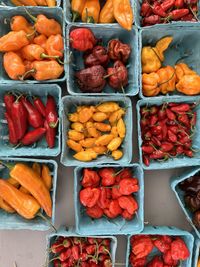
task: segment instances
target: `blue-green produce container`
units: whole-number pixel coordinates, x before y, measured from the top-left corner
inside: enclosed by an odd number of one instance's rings
[[[10,214],[6,212],[2,209],[0,209],[0,230],[22,230],[26,229],[31,230],[46,231],[51,228],[49,224],[43,219],[39,217],[35,217],[34,219],[30,220],[28,220],[22,217],[16,213]],[[24,158],[0,158],[1,161],[7,163],[11,164],[22,163],[29,164],[27,165],[32,166],[32,164],[36,162],[40,164],[45,164],[49,167],[50,171],[51,174],[53,178],[52,181],[52,188],[50,192],[51,193],[52,205],[52,218],[48,217],[45,212],[41,211],[44,216],[53,224],[55,223],[55,209],[56,197],[57,175],[57,169],[58,167],[56,162],[52,160],[42,159],[38,159],[30,158],[32,159]],[[9,170],[1,165],[0,167],[0,171],[1,179],[6,179],[10,177],[9,174]]]
[[[198,267],[198,260],[200,256],[200,239],[196,238],[195,241],[194,246],[194,250],[193,255],[194,253],[193,258],[193,265],[194,267]]]
[[[105,217],[98,219],[93,219],[88,216],[82,209],[84,208],[81,204],[79,200],[79,193],[82,187],[80,182],[82,178],[84,168],[79,167],[75,168],[74,173],[75,180],[74,181],[74,198],[75,214],[76,232],[80,234],[94,234],[98,235],[105,234],[112,234],[117,235],[139,233],[143,230],[144,214],[144,176],[143,171],[139,164],[130,164],[128,165],[120,165],[120,167],[116,167],[115,165],[108,165],[105,167],[113,167],[117,171],[123,168],[130,168],[132,171],[133,177],[137,177],[140,188],[138,192],[133,194],[138,204],[139,208],[136,214],[132,220],[128,221],[124,219],[120,216],[114,219],[110,219]],[[97,171],[103,167],[91,165],[92,168]]]
[[[18,146],[20,147],[13,146],[9,143],[8,130],[7,122],[4,115],[5,113],[5,106],[3,102],[3,98],[6,93],[11,92],[19,92],[33,96],[39,96],[45,105],[48,93],[53,96],[57,104],[59,118],[61,118],[61,89],[58,85],[54,84],[49,84],[47,85],[43,84],[39,84],[36,86],[32,84],[2,84],[0,91],[0,126],[0,156],[16,156],[20,157],[29,156],[56,156],[60,154],[61,146],[61,119],[58,125],[58,128],[56,138],[55,147],[51,149],[48,146],[44,136],[41,140],[34,144],[29,146]]]
[[[66,96],[62,98],[62,146],[61,163],[66,166],[87,166],[92,164],[96,165],[107,164],[126,164],[131,162],[132,156],[132,105],[131,100],[127,97],[118,96],[102,97],[101,96],[95,97],[87,97],[83,96],[79,97],[75,96]],[[100,156],[95,160],[91,162],[82,162],[77,160],[72,156],[77,153],[68,148],[66,144],[67,138],[67,133],[69,129],[70,125],[68,118],[68,114],[72,113],[76,111],[76,107],[80,105],[96,105],[100,103],[107,102],[111,101],[117,102],[121,107],[126,109],[126,113],[124,116],[124,120],[126,127],[126,135],[121,146],[123,151],[123,157],[116,161],[109,157],[105,155]]]
[[[192,218],[193,218],[193,214],[187,206],[185,205],[184,198],[185,192],[180,189],[178,185],[183,181],[193,176],[199,172],[200,174],[200,166],[192,168],[191,168],[186,171],[181,175],[177,177],[172,177],[171,182],[171,187],[175,194],[178,201],[186,216],[188,221],[189,221],[196,233],[198,237],[199,239],[200,237],[200,232],[195,226],[193,223]]]
[[[122,95],[124,94],[122,90],[116,91],[108,85],[108,81],[101,94],[99,93],[85,93],[81,92],[76,81],[74,75],[77,70],[80,70],[85,68],[84,66],[83,53],[74,49],[70,49],[70,40],[69,36],[71,31],[78,28],[82,27],[86,27],[90,29],[94,34],[96,38],[102,40],[103,46],[107,47],[110,40],[114,39],[118,39],[123,42],[131,46],[131,52],[130,57],[126,65],[128,69],[128,85],[124,87],[124,91],[126,95],[136,95],[138,92],[138,64],[139,66],[138,57],[138,31],[135,26],[131,31],[127,31],[123,29],[118,25],[112,25],[112,27],[109,25],[97,24],[83,25],[71,24],[68,25],[66,34],[67,38],[67,44],[68,58],[71,53],[71,55],[69,60],[71,64],[67,64],[67,86],[69,94],[74,95],[90,95],[88,96],[97,95]],[[112,67],[114,62],[110,62],[108,67]]]
[[[138,95],[142,98],[146,98],[142,92],[142,68],[141,57],[142,47],[147,46],[155,46],[158,41],[162,38],[168,36],[172,36],[173,39],[167,50],[164,53],[165,60],[161,65],[165,66],[169,65],[173,67],[179,63],[185,63],[191,68],[199,74],[200,74],[200,67],[198,57],[199,54],[200,36],[199,26],[195,24],[193,27],[187,27],[183,29],[181,26],[172,25],[166,25],[163,30],[163,26],[158,25],[149,29],[149,27],[144,27],[139,33],[139,83],[140,90]],[[168,93],[170,95],[182,96],[184,95],[176,90]],[[160,94],[157,96],[164,96]]]
[[[17,7],[11,2],[13,1],[10,0],[1,0],[0,3],[1,5],[6,7],[7,6]],[[61,4],[61,0],[56,0],[56,6],[58,6],[58,8]],[[47,6],[46,6],[46,8],[51,8]]]
[[[107,239],[107,238],[111,240],[111,249],[112,267],[116,266],[115,265],[115,258],[117,246],[117,238],[113,236],[109,235],[109,236],[95,236],[90,234],[88,235],[78,235],[73,228],[66,229],[63,227],[61,227],[58,232],[54,233],[51,234],[47,236],[47,250],[48,252],[51,246],[56,240],[59,236],[68,237],[87,237],[100,238]],[[46,262],[46,266],[50,267],[54,267],[53,262],[49,263],[49,261],[56,255],[47,252]]]
[[[46,16],[51,19],[51,18],[57,20],[60,24],[62,28],[62,33],[64,41],[64,48],[65,46],[65,26],[63,13],[62,8],[58,7],[53,8],[39,7],[26,7],[26,9],[23,7],[1,7],[0,10],[1,15],[0,18],[0,37],[1,37],[6,34],[11,30],[10,28],[10,24],[12,17],[16,15],[20,15],[24,16],[27,20],[33,23],[30,18],[26,11],[27,10],[31,15],[36,16],[42,14]],[[0,82],[3,83],[12,83],[14,84],[19,83],[23,84],[42,83],[55,83],[63,81],[66,79],[66,64],[63,65],[65,69],[62,74],[60,78],[51,80],[40,81],[32,80],[34,79],[28,80],[28,79],[23,81],[10,79],[6,73],[3,66],[3,53],[0,52]],[[64,62],[66,62],[67,61],[65,52],[64,55],[65,54],[64,58]]]
[[[181,261],[181,267],[193,267],[192,264],[192,257],[193,253],[194,239],[193,235],[186,231],[179,229],[175,227],[161,226],[145,226],[143,232],[140,233],[140,235],[167,235],[171,236],[178,237],[182,238],[186,244],[190,252],[190,255],[188,259],[184,261]],[[131,250],[131,246],[130,241],[132,236],[130,234],[128,237],[127,249],[126,260],[126,267],[131,267],[131,265],[129,263],[129,258]],[[150,257],[152,256],[159,255],[159,251],[156,249],[155,249],[150,253]]]
[[[193,139],[192,146],[195,151],[196,149],[196,152],[194,152],[194,156],[191,158],[185,156],[181,156],[173,158],[163,161],[151,161],[150,166],[148,167],[143,163],[142,156],[142,148],[141,150],[142,142],[142,138],[140,122],[141,121],[140,108],[144,106],[148,106],[150,107],[154,105],[161,105],[165,103],[175,102],[176,103],[199,103],[200,99],[200,97],[199,96],[193,97],[184,96],[180,97],[170,96],[172,97],[166,96],[162,97],[158,97],[160,98],[153,97],[138,101],[136,108],[137,110],[137,115],[138,135],[139,155],[139,159],[141,164],[144,169],[151,170],[156,169],[154,170],[161,169],[170,169],[174,168],[191,166],[200,164],[200,153],[199,149],[200,141],[200,107],[198,104],[195,109],[197,113],[197,118],[196,129],[193,135]]]
[[[163,30],[164,31],[166,31],[165,27],[170,24],[170,25],[175,26],[180,26],[185,27],[184,29],[184,31],[186,27],[191,26],[199,25],[200,15],[200,1],[198,0],[198,11],[197,15],[198,19],[198,22],[180,21],[171,21],[170,23],[151,25],[153,26],[147,26],[143,28],[150,28],[151,31],[153,29],[151,28],[156,28],[158,25],[164,27]],[[139,0],[135,1],[135,8],[134,6],[135,14],[135,23],[138,28],[139,28],[143,27],[141,21],[142,23],[142,17],[140,15],[141,5],[143,2],[143,0]],[[154,15],[153,13],[152,15]]]

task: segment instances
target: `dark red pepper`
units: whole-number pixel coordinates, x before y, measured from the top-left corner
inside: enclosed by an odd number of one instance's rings
[[[181,114],[179,115],[178,116],[178,121],[185,125],[186,126],[190,128],[190,122],[188,117],[187,114]]]
[[[119,60],[125,64],[128,60],[130,56],[131,52],[131,48],[130,45],[123,43],[120,41],[116,39],[112,39],[114,40],[109,41],[108,48],[108,52],[110,59],[114,60],[115,61]]]
[[[176,115],[169,109],[166,109],[166,114],[169,120],[175,120],[176,119]]]
[[[101,65],[105,67],[108,63],[109,61],[109,57],[106,48],[102,46],[95,46],[90,54],[85,55],[84,58],[84,63],[86,67],[89,67],[97,65]]]
[[[46,109],[42,101],[39,97],[34,97],[33,100],[34,105],[43,117],[45,117],[46,113]]]
[[[191,150],[184,150],[184,154],[187,156],[192,158],[193,156],[193,151]]]
[[[147,16],[147,15],[151,9],[151,8],[148,2],[143,2],[141,6],[140,15],[143,17]]]
[[[177,113],[182,112],[186,112],[190,111],[190,105],[188,104],[180,104],[177,106],[169,108],[172,110],[172,111]]]
[[[142,149],[143,153],[148,154],[149,154],[153,153],[154,149],[153,146],[147,145],[149,146],[145,145],[142,145]]]
[[[73,245],[71,249],[72,255],[72,256],[76,261],[79,260],[79,246],[78,245],[74,245],[74,247]]]
[[[171,253],[172,259],[177,260],[185,260],[190,256],[190,252],[185,243],[181,238],[177,237],[171,244]]]
[[[78,50],[79,51],[85,51],[93,49],[96,43],[96,39],[93,33],[90,29],[84,28],[76,28],[70,32],[70,43],[73,48]]]
[[[46,141],[48,145],[49,148],[54,148],[55,146],[56,137],[57,129],[55,128],[51,128],[47,122],[46,119],[44,123],[44,127],[46,130]]]
[[[6,112],[5,115],[6,121],[7,119],[9,134],[9,141],[11,144],[15,145],[19,142],[18,141],[16,130],[14,126],[13,120],[12,119],[10,115],[8,115],[10,114]]]
[[[155,126],[154,125],[151,129],[151,133],[154,135],[159,135],[162,131],[162,127],[159,125]]]
[[[174,6],[177,8],[183,8],[184,4],[184,0],[175,0]]]
[[[35,129],[31,131],[30,131],[27,133],[25,135],[21,140],[21,142],[20,140],[21,144],[26,145],[30,145],[38,141],[43,137],[46,132],[46,129],[44,128],[38,128],[36,129]]]
[[[51,128],[56,128],[58,124],[59,120],[57,110],[56,103],[54,97],[50,95],[47,96],[46,110],[45,114],[46,116],[46,120],[48,124]]]
[[[111,87],[118,90],[122,90],[128,83],[128,71],[126,67],[122,62],[118,60],[117,62],[116,60],[112,68],[108,68],[107,71],[107,72],[109,76],[109,80],[108,82]]]
[[[162,4],[161,3],[161,8],[165,11],[166,11],[173,7],[175,2],[175,0],[164,0]]]
[[[150,164],[150,160],[149,156],[145,155],[143,155],[143,163],[148,167]]]
[[[159,16],[162,17],[166,17],[167,15],[167,14],[163,8],[162,9],[162,4],[160,4],[157,2],[155,2],[152,8],[152,10],[154,14]]]
[[[188,14],[189,14],[189,9],[178,9],[174,10],[169,13],[169,17],[173,20],[178,20],[180,19]]]
[[[161,159],[166,157],[168,155],[166,153],[160,150],[158,150],[154,151],[150,156],[150,159]]]
[[[147,24],[152,25],[156,24],[161,23],[161,17],[157,15],[152,15],[148,17],[146,17],[142,20],[144,21],[142,21],[144,26]]]
[[[93,170],[88,168],[84,168],[83,173],[83,178],[81,182],[81,185],[86,188],[87,187],[94,187],[98,186],[100,181],[100,177],[97,172]]]
[[[165,152],[169,152],[170,151],[174,148],[174,144],[167,142],[163,142],[161,145],[160,149]]]
[[[150,118],[150,125],[152,126],[156,124],[158,120],[158,116],[154,115],[153,114]]]
[[[172,131],[168,129],[168,137],[171,142],[176,143],[177,141],[177,137]]]
[[[4,102],[6,110],[6,111],[10,117],[11,115],[12,117],[11,113],[12,105],[15,101],[15,96],[11,94],[7,94],[5,95],[4,96]]]

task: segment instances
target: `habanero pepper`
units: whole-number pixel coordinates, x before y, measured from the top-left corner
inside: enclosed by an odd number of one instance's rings
[[[133,215],[138,209],[138,204],[134,197],[131,195],[127,196],[122,196],[118,198],[118,202],[120,207],[125,210],[127,210],[129,214]]]
[[[10,79],[15,80],[19,80],[22,74],[23,76],[25,72],[26,71],[25,66],[20,56],[13,52],[8,52],[3,55],[3,64],[5,71],[9,77]]]
[[[27,21],[25,17],[18,15],[13,17],[12,18],[10,24],[10,26],[11,30],[17,32],[22,30],[26,32],[27,34],[31,34],[34,33],[34,27]]]
[[[98,206],[103,209],[105,209],[109,207],[111,200],[110,198],[109,200],[109,197],[108,190],[112,190],[110,188],[100,187],[100,195],[98,201]]]
[[[72,22],[74,22],[79,18],[80,18],[85,4],[86,0],[72,0],[71,3],[72,18]]]
[[[49,127],[54,128],[56,128],[58,124],[59,120],[57,111],[57,107],[54,97],[50,95],[48,95],[47,98],[46,109],[45,113],[47,124],[48,122]]]
[[[113,0],[107,0],[105,4],[101,10],[99,17],[99,23],[113,23],[115,20],[113,6]]]
[[[30,44],[26,46],[21,49],[22,58],[27,60],[30,61],[38,60],[42,60],[42,54],[44,54],[45,50],[45,49],[40,46],[36,44]]]
[[[119,60],[115,62],[113,67],[112,68],[108,68],[107,71],[109,79],[109,81],[108,82],[111,87],[118,90],[123,89],[128,83],[128,71],[124,64]]]
[[[177,260],[185,260],[190,256],[190,252],[185,243],[181,238],[177,237],[171,244],[171,253],[172,259]]]
[[[137,259],[143,258],[149,255],[153,249],[153,243],[150,237],[145,235],[143,236],[138,236],[138,238],[133,240],[132,241],[132,251],[136,258]]]
[[[127,62],[130,56],[131,50],[131,49],[130,45],[123,43],[120,41],[116,39],[112,39],[114,40],[109,41],[108,46],[108,52],[110,59],[114,60],[115,61],[119,60],[125,63]]]
[[[97,205],[94,206],[90,208],[88,206],[86,209],[86,214],[92,218],[97,219],[102,217],[104,213],[102,209]]]
[[[101,181],[102,186],[110,186],[114,185],[115,181],[115,172],[113,168],[103,168],[99,170],[98,173],[102,180]]]
[[[33,103],[35,107],[40,113],[44,118],[46,115],[46,109],[42,101],[39,97],[35,96],[33,98]]]
[[[156,238],[157,239],[153,241],[154,245],[160,252],[164,253],[168,251],[168,249],[169,251],[171,247],[171,243],[170,243],[163,238],[163,236],[159,236]]]
[[[93,48],[97,42],[95,37],[93,33],[90,29],[84,28],[76,28],[70,32],[70,43],[71,47],[79,51],[83,51],[82,52],[93,49]]]
[[[11,117],[11,113],[12,105],[13,104],[15,100],[15,96],[12,94],[8,93],[4,95],[4,102],[6,111]]]
[[[100,189],[98,188],[92,188],[88,187],[83,189],[82,189],[79,194],[80,203],[84,206],[87,207],[91,208],[92,207],[96,205],[100,195]]]
[[[44,49],[46,49],[46,45],[47,37],[43,34],[41,34],[37,36],[33,39],[33,43],[38,45],[42,47]]]
[[[31,145],[38,141],[43,137],[46,132],[46,129],[44,128],[38,128],[33,130],[32,130],[25,134],[23,138],[22,138],[20,142],[22,143],[20,144],[27,145]]]
[[[86,188],[87,187],[94,187],[99,185],[100,179],[100,178],[97,172],[91,169],[85,168],[83,171],[83,178],[81,182],[81,185]]]
[[[124,178],[126,179],[122,179],[119,183],[119,192],[123,195],[131,195],[131,194],[139,191],[139,189],[138,180],[135,178]]]
[[[116,0],[114,1],[113,2],[113,8],[114,16],[117,22],[124,28],[129,31],[132,29],[132,25],[133,23],[134,17],[130,1],[128,0]]]
[[[97,45],[99,46],[95,46],[90,54],[84,56],[84,63],[86,67],[92,67],[90,66],[100,65],[105,66],[107,65],[109,61],[109,57],[107,51],[105,47],[101,46]]]
[[[163,255],[163,260],[165,264],[172,266],[177,266],[178,262],[178,260],[174,260],[172,257],[170,248],[169,250],[165,251]]]
[[[147,267],[163,267],[164,265],[162,259],[158,256],[154,256],[152,260],[147,264]]]
[[[81,16],[82,22],[91,23],[98,23],[99,19],[100,9],[100,4],[99,0],[86,0]]]
[[[109,206],[109,210],[111,214],[115,217],[119,216],[122,212],[122,210],[119,204],[118,200],[111,200]]]
[[[46,48],[45,46],[48,55],[51,56],[57,56],[61,58],[63,57],[64,46],[63,39],[61,35],[62,34],[55,34],[57,35],[52,35],[47,39],[46,44]]]
[[[14,145],[16,145],[18,142],[18,140],[16,132],[12,118],[9,113],[6,112],[5,114],[5,118],[6,118],[8,124],[9,138],[9,142]]]

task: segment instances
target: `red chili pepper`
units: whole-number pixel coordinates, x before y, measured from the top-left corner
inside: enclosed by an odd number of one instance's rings
[[[150,111],[148,107],[145,106],[140,108],[140,112],[141,116],[144,116],[145,117],[149,115]]]
[[[162,7],[162,3],[161,5],[157,2],[155,2],[152,8],[152,10],[154,14],[159,16],[162,17],[166,17],[167,15],[165,11]]]
[[[148,2],[143,2],[141,6],[140,15],[144,17],[148,14],[151,9],[151,8]]]
[[[178,115],[178,121],[184,124],[185,126],[190,127],[190,122],[188,117],[187,114],[180,114],[182,115]]]
[[[137,259],[143,258],[149,255],[152,251],[154,247],[153,243],[150,237],[148,236],[143,236],[139,237],[138,235],[138,239],[132,240],[132,251],[135,256],[136,260]]]
[[[46,113],[46,109],[42,101],[39,97],[34,97],[33,100],[34,105],[43,117],[45,117]]]
[[[151,129],[151,133],[154,135],[159,135],[162,131],[162,127],[159,125],[155,126],[154,125]]]
[[[132,178],[132,173],[131,169],[127,168],[123,169],[115,176],[116,183],[117,182],[118,183],[121,179]]]
[[[115,172],[113,168],[103,168],[99,170],[98,173],[101,176],[102,180],[101,182],[102,186],[110,186],[114,184],[115,182]]]
[[[178,262],[178,261],[173,259],[171,254],[171,250],[169,248],[169,250],[164,252],[163,257],[164,263],[169,265],[172,266],[177,266]]]
[[[78,245],[74,245],[74,247],[73,245],[71,249],[72,255],[71,255],[76,261],[79,260],[79,246]]]
[[[57,130],[58,129],[49,127],[49,125],[45,119],[44,126],[45,130],[46,128],[46,141],[47,143],[49,148],[53,148],[55,147],[55,143]]]
[[[197,4],[198,1],[196,0],[184,0],[185,3],[189,5]]]
[[[135,178],[125,178],[127,179],[122,179],[119,183],[119,192],[123,195],[131,195],[131,194],[139,191],[139,189],[138,180]]]
[[[173,20],[178,20],[185,16],[185,15],[189,14],[189,9],[178,9],[174,10],[169,13],[169,17]]]
[[[60,243],[62,242],[54,242],[56,243],[52,244],[51,249],[50,247],[51,253],[52,253],[56,254],[61,252],[66,248]]]
[[[61,267],[61,263],[60,260],[57,259],[53,261],[54,267]]]
[[[118,200],[113,200],[110,202],[109,209],[110,213],[114,215],[113,216],[117,217],[118,216],[122,213],[122,210],[119,204]]]
[[[93,169],[85,168],[83,171],[83,178],[81,182],[81,185],[86,188],[87,187],[94,187],[98,186],[100,181],[100,177],[97,172],[98,171],[91,170]]]
[[[145,118],[142,118],[140,122],[141,128],[143,128],[149,124],[149,120],[148,119],[144,117]]]
[[[80,201],[83,206],[87,207],[91,207],[95,206],[99,198],[100,194],[100,189],[98,188],[92,188],[88,187],[83,189],[82,189],[79,194]]]
[[[197,112],[195,112],[197,111],[193,112],[192,117],[190,121],[190,123],[191,127],[192,127],[196,126],[197,118]]]
[[[152,133],[149,131],[145,133],[145,140],[150,140],[152,136]]]
[[[46,119],[48,123],[51,128],[56,128],[58,124],[58,120],[59,121],[56,105],[56,103],[54,97],[50,95],[47,96],[46,111]]]
[[[147,267],[163,267],[164,266],[163,262],[159,256],[154,256],[152,260],[147,264]]]
[[[144,145],[142,145],[142,150],[145,154],[149,154],[153,153],[154,149],[153,147],[149,145],[150,146]]]
[[[177,155],[181,155],[184,151],[183,146],[180,145],[176,147],[176,151]]]
[[[185,243],[181,238],[177,237],[171,244],[171,254],[173,259],[176,260],[185,260],[190,256],[190,252],[187,247]]]
[[[90,50],[94,47],[96,43],[96,39],[93,33],[90,29],[84,28],[79,28],[72,30],[70,33],[70,43],[73,48],[78,50],[79,51],[85,51]]]
[[[137,258],[136,257],[132,252],[129,259],[129,260],[131,264],[131,266],[138,267],[142,267],[146,265],[147,261],[146,257],[140,258],[139,259]]]
[[[179,104],[178,106],[172,107],[171,108],[172,111],[177,113],[182,112],[186,112],[190,111],[190,105],[188,104]]]
[[[98,200],[98,204],[101,209],[105,209],[109,207],[108,206],[110,205],[110,199],[108,197],[108,193],[107,195],[108,190],[112,190],[111,189],[102,187],[100,187],[100,195]]]
[[[27,130],[27,112],[24,106],[20,100],[21,99],[18,99],[13,103],[11,111],[12,118],[14,125],[14,127],[16,131],[17,139],[21,139],[23,137]]]
[[[163,137],[162,133],[156,136],[157,140],[161,141],[159,142],[163,141]]]
[[[153,242],[156,248],[163,253],[164,253],[170,249],[171,248],[171,244],[164,239],[163,240],[163,236],[158,237],[154,242],[153,240]]]
[[[24,97],[22,97],[21,100],[26,110],[28,115],[28,119],[29,125],[33,127],[34,128],[38,128],[43,126],[44,122],[42,117],[38,110],[34,107],[30,101]]]
[[[158,116],[159,120],[164,120],[166,117],[166,113],[165,109],[160,109],[158,112]]]
[[[123,209],[127,210],[130,214],[134,214],[137,210],[138,208],[138,204],[132,195],[130,196],[122,196],[118,198],[118,202],[120,207]]]
[[[174,6],[177,8],[183,8],[184,4],[184,0],[175,0]]]
[[[166,120],[162,120],[160,121],[159,122],[159,123],[162,128],[162,139],[165,140],[167,136],[167,131]]]
[[[165,11],[166,11],[173,7],[175,2],[175,0],[164,0],[162,4],[161,3],[161,8]]]
[[[177,137],[172,131],[168,129],[168,137],[171,142],[176,143],[177,141]]]
[[[179,138],[179,142],[183,145],[185,145],[185,143],[187,143],[191,141],[190,137],[187,135],[186,134],[184,138],[183,136],[180,140]]]
[[[97,205],[94,206],[89,208],[88,206],[86,209],[86,214],[92,218],[97,219],[101,218],[103,215],[103,210]]]
[[[131,220],[132,220],[134,215],[129,213],[127,210],[123,210],[122,214],[120,215],[125,219],[130,221]]]
[[[166,109],[166,114],[169,120],[175,120],[176,119],[176,115],[169,109]]]
[[[174,134],[178,134],[179,130],[178,126],[168,126],[168,129],[174,133]]]
[[[6,112],[7,112],[9,116],[11,116],[11,112],[12,106],[15,101],[15,96],[11,94],[7,94],[5,95],[4,96],[4,102],[6,110]]]
[[[184,150],[184,154],[187,156],[192,158],[193,156],[193,151],[191,150]]]
[[[112,199],[117,199],[121,196],[123,195],[119,192],[119,188],[117,187],[113,187],[112,190]]]
[[[169,152],[170,151],[174,148],[174,144],[167,142],[163,142],[161,145],[160,149],[165,152]]]
[[[154,115],[153,114],[150,118],[150,125],[152,126],[156,124],[158,120],[158,116]]]
[[[25,136],[21,139],[21,143],[24,145],[30,145],[38,141],[43,137],[46,132],[46,129],[44,128],[39,128],[32,130],[25,134]]]
[[[6,121],[7,119],[9,134],[9,142],[14,145],[16,145],[18,142],[18,140],[16,131],[13,120],[12,119],[10,115],[8,115],[10,114],[6,112],[5,115]]]
[[[72,251],[71,248],[68,248],[68,249],[61,253],[58,257],[62,263],[63,262],[66,261],[71,255]]]
[[[148,167],[150,165],[150,161],[149,156],[145,155],[143,155],[143,163]]]
[[[155,145],[159,147],[161,146],[161,142],[157,139],[159,138],[156,138],[154,135],[151,139],[151,140],[153,143]]]
[[[147,24],[152,25],[156,24],[161,23],[161,17],[157,15],[152,15],[148,17],[145,17],[143,20],[143,24]]]
[[[167,154],[164,152],[160,150],[158,150],[154,151],[150,156],[150,159],[160,159],[164,158]]]

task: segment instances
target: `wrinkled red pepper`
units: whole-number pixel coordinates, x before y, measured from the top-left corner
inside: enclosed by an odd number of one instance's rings
[[[108,68],[107,70],[109,77],[109,85],[113,88],[119,90],[123,89],[128,83],[128,71],[124,64],[120,61],[119,60],[115,62],[113,67],[112,68]]]
[[[114,39],[110,41],[108,45],[108,52],[110,59],[114,60],[115,61],[119,60],[125,63],[127,62],[129,58],[131,53],[131,49],[130,45],[122,43],[121,41]]]
[[[93,33],[90,29],[84,28],[79,28],[72,30],[70,33],[70,43],[73,48],[83,52],[89,50],[93,49],[96,43],[96,39]]]

